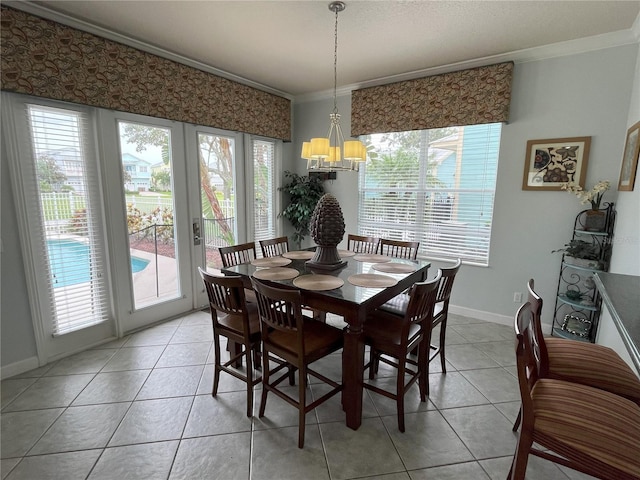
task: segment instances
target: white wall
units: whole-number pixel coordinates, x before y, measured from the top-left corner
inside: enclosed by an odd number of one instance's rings
[[[1,216],[1,228],[2,250],[0,258],[0,333],[1,337],[0,356],[0,364],[3,368],[2,378],[18,372],[5,372],[5,366],[14,365],[18,370],[22,362],[30,362],[30,368],[37,366],[37,353],[28,297],[26,291],[26,280],[24,272],[15,208],[5,147],[6,143],[2,140],[0,178],[1,200],[0,212]]]
[[[611,262],[610,271],[616,273],[634,275],[640,275],[640,169],[636,172],[635,189],[630,192],[625,191],[619,192],[617,202],[617,216]],[[636,123],[640,121],[640,50],[637,56],[635,66],[635,74],[632,94],[630,98],[628,115],[626,124],[627,129]],[[626,135],[626,130],[620,133],[618,141],[624,145]],[[621,159],[618,163],[618,169],[621,164]],[[617,185],[618,177],[614,177]]]
[[[591,149],[586,181],[589,186],[604,178],[617,185],[634,79],[638,44],[573,55],[516,64],[514,71],[510,123],[503,127],[489,268],[462,266],[452,296],[452,310],[510,323],[518,306],[513,300],[514,291],[526,292],[526,283],[530,277],[536,279],[536,288],[545,301],[543,322],[551,323],[561,256],[550,251],[562,247],[571,237],[575,215],[584,208],[575,197],[563,191],[523,191],[521,187],[527,140],[581,136],[592,136]],[[322,134],[327,129],[332,100],[299,104],[295,106],[294,152],[298,153],[301,140]],[[356,232],[358,192],[356,174],[338,173],[338,180],[326,183],[327,190],[337,197],[341,204],[348,232]],[[350,131],[350,100],[341,96],[338,104],[346,137]],[[625,206],[630,212],[619,216],[618,222],[629,222],[632,216],[639,217],[638,186],[633,194],[635,201],[627,201]],[[624,262],[638,262],[640,252],[637,245],[628,247]],[[616,201],[616,187],[605,195],[605,201]],[[303,161],[297,160],[299,174],[304,172]]]

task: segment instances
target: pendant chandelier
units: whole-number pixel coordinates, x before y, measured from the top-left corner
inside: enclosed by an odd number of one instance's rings
[[[337,106],[337,61],[338,39],[338,13],[344,10],[346,6],[343,1],[334,1],[329,4],[328,9],[335,13],[334,48],[334,78],[333,101],[333,111],[330,115],[330,124],[327,136],[320,138],[313,138],[307,142],[303,142],[301,157],[306,160],[308,170],[321,172],[344,171],[357,171],[360,162],[366,161],[366,148],[360,140],[349,140],[345,141],[340,124],[340,117]]]

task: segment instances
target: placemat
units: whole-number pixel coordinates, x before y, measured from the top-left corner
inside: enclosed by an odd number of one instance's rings
[[[294,278],[298,276],[299,274],[298,270],[292,268],[280,267],[276,267],[274,268],[268,268],[256,270],[253,275],[256,278],[264,280],[285,280]]]
[[[339,248],[338,253],[341,258],[343,258],[355,256],[356,253],[352,251],[348,250],[340,250]]]
[[[297,287],[302,289],[319,291],[335,289],[340,287],[345,283],[342,279],[330,275],[314,274],[310,274],[304,275],[298,277],[293,280],[293,284]]]
[[[389,273],[409,273],[414,272],[418,269],[416,265],[403,263],[387,262],[389,263],[377,263],[371,266],[373,269],[379,271]]]
[[[392,258],[383,255],[373,254],[359,254],[354,256],[354,260],[365,262],[376,262],[374,263],[390,262]]]
[[[291,260],[286,258],[278,257],[269,257],[267,258],[254,259],[251,264],[258,267],[281,267],[290,264]]]
[[[315,255],[315,251],[292,251],[281,254],[283,257],[291,259],[311,259]]]
[[[397,284],[397,280],[395,278],[384,275],[372,274],[354,274],[349,277],[348,280],[350,283],[357,286],[375,288],[380,288],[393,286]]]

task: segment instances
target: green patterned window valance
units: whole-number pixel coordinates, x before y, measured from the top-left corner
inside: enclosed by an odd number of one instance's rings
[[[1,86],[3,90],[104,108],[231,130],[291,141],[291,108],[289,100],[125,45],[14,9],[1,7]]]
[[[513,63],[509,62],[482,67],[356,90],[352,93],[351,136],[378,133],[429,129],[455,126],[502,122],[507,122],[509,117]]]

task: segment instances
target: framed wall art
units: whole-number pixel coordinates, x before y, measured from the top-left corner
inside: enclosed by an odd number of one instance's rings
[[[619,191],[633,191],[637,167],[640,155],[640,122],[635,123],[627,132],[618,188]]]
[[[570,138],[531,140],[527,142],[525,167],[522,188],[524,190],[561,190],[561,186],[567,182],[576,182],[583,187],[585,179],[588,161],[591,137],[576,137]]]

